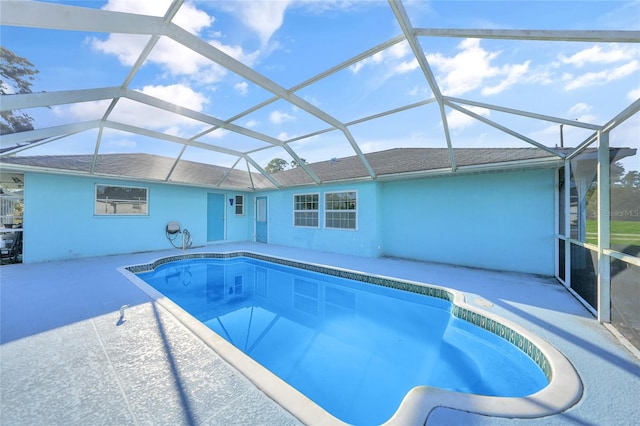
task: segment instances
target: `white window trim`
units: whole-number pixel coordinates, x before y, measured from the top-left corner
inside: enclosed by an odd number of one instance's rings
[[[293,195],[292,201],[293,205],[292,226],[296,228],[310,228],[315,229],[320,228],[321,220],[320,216],[321,208],[321,193],[298,193]],[[301,196],[308,196],[310,195],[314,195],[318,197],[318,210],[295,210],[296,202],[296,197]],[[296,212],[315,212],[317,213],[318,217],[318,223],[316,226],[312,226],[296,225]]]
[[[323,222],[324,229],[330,230],[341,231],[357,231],[359,224],[359,194],[357,190],[354,189],[350,190],[328,191],[323,194],[322,205],[324,214],[323,217]],[[343,193],[355,193],[356,208],[355,209],[355,228],[343,228],[327,227],[327,212],[348,212],[352,210],[327,210],[326,203],[327,195],[332,194],[340,194]]]

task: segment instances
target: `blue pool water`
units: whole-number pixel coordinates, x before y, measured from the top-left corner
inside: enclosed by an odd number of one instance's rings
[[[522,351],[494,334],[450,315],[451,304],[446,300],[340,278],[245,257],[229,259],[192,259],[168,263],[138,276],[231,343],[344,422],[358,425],[382,423],[391,417],[408,391],[415,386],[426,385],[461,392],[493,396],[520,397],[535,393],[549,383],[541,369]]]

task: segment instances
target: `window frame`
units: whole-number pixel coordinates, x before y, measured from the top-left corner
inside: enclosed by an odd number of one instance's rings
[[[145,186],[122,185],[112,184],[96,183],[94,186],[94,216],[102,217],[117,216],[128,216],[130,217],[149,216],[149,204],[150,192],[149,187]],[[135,189],[137,190],[145,190],[145,201],[138,200],[138,209],[140,209],[140,205],[144,205],[146,208],[144,213],[139,213],[133,212],[136,209],[134,200],[116,200],[113,205],[114,209],[114,212],[104,212],[98,211],[98,203],[110,199],[107,197],[100,200],[98,191],[100,187],[104,187],[119,188],[127,190]],[[129,213],[118,213],[116,201],[131,201],[132,207],[131,206],[132,212]]]
[[[324,228],[334,230],[358,231],[358,190],[345,190],[343,191],[324,192]],[[350,194],[354,194],[354,198],[353,200],[355,207],[352,209],[329,209],[328,197],[335,194]],[[354,227],[334,227],[328,225],[328,218],[330,213],[346,213],[353,213],[354,217],[353,216]]]
[[[320,193],[302,193],[298,194],[293,194],[293,227],[300,228],[320,228]],[[296,209],[297,205],[297,197],[307,197],[310,196],[316,196],[316,209]],[[315,225],[305,225],[297,224],[297,214],[304,213],[314,213],[314,211],[316,215],[315,219],[316,223]],[[314,200],[310,201],[303,200],[302,203],[312,202]]]
[[[244,195],[236,195],[234,196],[234,200],[235,208],[234,206],[235,215],[238,216],[244,216],[245,214],[245,199]],[[238,210],[238,206],[239,207],[241,208],[241,212],[239,214]],[[240,202],[237,201],[240,200]]]

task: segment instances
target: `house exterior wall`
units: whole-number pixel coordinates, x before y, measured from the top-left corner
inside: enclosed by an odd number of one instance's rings
[[[555,195],[555,169],[512,172],[438,178],[422,180],[384,183],[382,187],[382,227],[383,255],[447,263],[475,267],[550,275],[554,275]]]
[[[164,231],[167,221],[176,220],[191,232],[194,246],[207,245],[207,194],[213,192],[224,193],[225,213],[225,241],[255,241],[255,197],[266,196],[268,200],[268,243],[369,257],[390,256],[493,269],[554,275],[555,194],[555,171],[550,169],[390,182],[367,182],[285,189],[251,194],[191,187],[74,176],[25,173],[24,262],[34,262],[171,248]],[[95,187],[99,184],[149,187],[149,216],[95,216],[94,211]],[[357,230],[326,229],[325,224],[325,193],[343,191],[357,191]],[[294,194],[319,193],[319,227],[294,227]],[[245,195],[245,215],[236,215],[228,200],[236,195]]]
[[[207,208],[207,193],[212,191],[202,188],[158,184],[50,174],[25,173],[24,259],[26,263],[172,248],[165,234],[165,227],[168,221],[176,220],[191,233],[194,247],[206,244]],[[143,187],[149,188],[149,214],[145,216],[98,216],[94,214],[96,184]],[[237,216],[227,200],[225,204],[227,240],[246,240],[251,221],[251,212],[246,210],[244,216]],[[236,193],[225,194],[225,199],[233,197]]]
[[[356,184],[330,185],[315,187],[292,188],[261,193],[256,196],[267,196],[268,202],[268,243],[316,250],[358,255],[368,257],[378,257],[381,253],[381,243],[379,239],[379,214],[378,210],[380,194],[379,185],[374,182]],[[331,229],[325,228],[324,212],[325,204],[325,193],[341,191],[357,191],[357,230]],[[294,227],[294,195],[319,194],[319,227]]]
[[[226,230],[225,241],[229,242],[246,241],[252,241],[254,225],[254,209],[253,194],[240,192],[225,192],[225,224]],[[236,215],[235,195],[244,195],[244,215]],[[229,199],[234,199],[234,205],[230,206]]]

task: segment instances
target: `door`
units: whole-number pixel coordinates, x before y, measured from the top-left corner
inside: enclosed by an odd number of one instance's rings
[[[224,198],[224,194],[213,193],[209,193],[207,201],[207,241],[217,241],[224,240],[224,215],[225,211]]]
[[[267,197],[256,197],[256,241],[259,242],[267,243]]]

